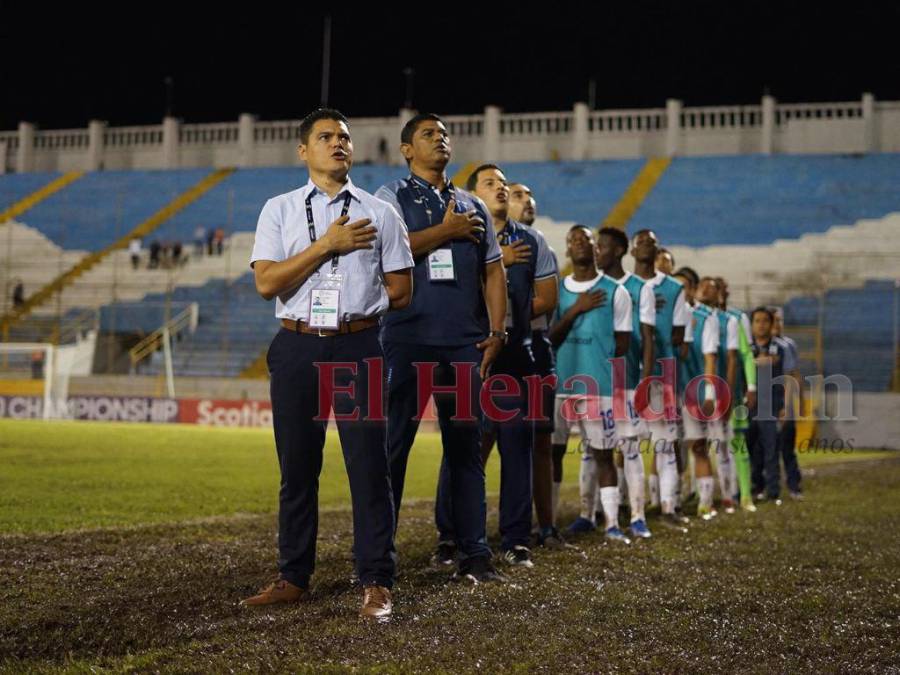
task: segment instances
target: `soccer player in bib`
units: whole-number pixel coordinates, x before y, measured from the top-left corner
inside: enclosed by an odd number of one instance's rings
[[[633,274],[652,288],[656,302],[654,355],[656,360],[651,374],[660,378],[663,374],[663,359],[669,359],[670,368],[675,369],[676,351],[683,343],[688,315],[684,290],[681,283],[673,277],[655,269],[659,251],[658,239],[653,231],[644,229],[634,234],[631,243],[631,254],[635,261]],[[655,456],[653,466],[654,470],[649,479],[651,503],[659,502],[663,516],[662,522],[668,526],[682,529],[682,525],[676,513],[679,478],[677,452],[678,431],[675,387],[670,383],[658,382],[650,389],[652,410],[662,415],[653,415],[646,422]]]
[[[592,456],[597,465],[597,481],[601,489],[601,499],[606,521],[606,536],[611,539],[631,542],[618,526],[619,492],[613,454],[617,439],[612,399],[612,359],[627,354],[632,331],[631,300],[625,288],[597,268],[595,260],[595,238],[589,228],[576,224],[567,234],[567,254],[571,260],[573,272],[559,283],[559,300],[549,338],[556,349],[558,382],[553,445],[565,447],[571,427],[578,424],[585,454]],[[594,529],[594,484],[581,488],[581,496],[589,496],[589,503],[582,502],[580,517],[568,528],[573,534]]]
[[[628,239],[623,231],[617,228],[605,227],[598,231],[596,254],[597,263],[604,274],[614,279],[628,291],[632,306],[632,334],[625,360],[625,400],[627,417],[616,420],[619,453],[616,459],[622,461],[630,508],[630,533],[635,537],[649,538],[651,534],[646,523],[644,511],[645,494],[644,485],[644,469],[641,453],[640,441],[649,437],[644,422],[635,409],[635,390],[640,381],[642,372],[649,373],[653,371],[656,310],[656,300],[651,285],[622,268],[622,260],[629,247]],[[588,471],[592,463],[585,461],[582,465],[582,471]],[[620,382],[614,381],[616,387],[621,386]]]
[[[736,465],[732,453],[733,430],[731,424],[731,409],[734,405],[729,405],[729,409],[721,418],[708,421],[708,439],[717,459],[717,471],[721,493],[721,504],[726,513],[731,514],[735,512],[734,498],[738,491]],[[716,278],[714,282],[717,290],[715,303],[719,332],[719,347],[717,357],[717,375],[727,382],[732,404],[736,400],[738,372],[739,332],[739,319],[726,311],[722,305],[722,286]]]
[[[701,278],[695,294],[695,304],[692,315],[691,338],[684,363],[685,388],[682,398],[682,412],[683,438],[692,453],[699,496],[698,515],[705,520],[711,520],[716,514],[713,504],[715,484],[707,447],[708,423],[704,418],[712,414],[715,401],[713,388],[706,381],[692,385],[693,379],[703,377],[711,379],[717,375],[717,358],[719,347],[719,327],[714,306],[718,301],[718,288],[713,277]],[[695,403],[702,408],[691,410],[690,391],[697,392]]]

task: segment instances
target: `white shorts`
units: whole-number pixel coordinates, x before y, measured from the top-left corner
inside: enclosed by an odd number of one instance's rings
[[[627,417],[624,419],[616,419],[616,429],[618,438],[623,439],[646,436],[647,434],[647,426],[645,422],[638,413],[635,407],[635,390],[626,390],[626,411]]]
[[[676,416],[676,408],[670,409],[666,415],[662,384],[657,381],[653,381],[650,386],[650,406],[653,411],[662,411],[665,415],[660,419],[642,420],[650,436],[655,447],[657,441],[673,442],[677,441],[679,437],[678,424]]]
[[[727,443],[733,439],[733,431],[728,417],[716,420],[712,420],[707,423],[708,440],[713,441],[717,441]]]
[[[682,401],[680,407],[681,416],[682,438],[686,440],[706,439],[708,435],[708,422],[693,417]]]
[[[612,398],[604,396],[568,395],[559,395],[555,397],[554,414],[554,430],[550,441],[555,445],[563,445],[567,443],[572,427],[577,425],[584,444],[596,449],[616,448],[617,437],[616,432],[616,423],[613,416]]]

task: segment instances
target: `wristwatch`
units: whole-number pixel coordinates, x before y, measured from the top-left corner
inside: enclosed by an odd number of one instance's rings
[[[504,345],[508,342],[508,333],[504,330],[497,331],[493,330],[489,332],[488,337],[497,337],[502,341]]]

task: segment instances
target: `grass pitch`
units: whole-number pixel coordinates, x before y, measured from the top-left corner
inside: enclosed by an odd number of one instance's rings
[[[653,539],[624,547],[591,535],[575,542],[578,548],[555,553],[536,551],[536,569],[510,572],[511,584],[473,588],[447,584],[448,572],[428,566],[434,538],[431,506],[440,454],[436,436],[422,435],[414,450],[407,490],[420,502],[404,506],[398,542],[401,560],[394,619],[388,626],[371,626],[355,619],[360,593],[350,583],[351,526],[344,473],[338,447],[330,437],[322,480],[319,558],[311,604],[260,611],[241,610],[235,603],[274,575],[277,471],[270,432],[131,425],[0,421],[0,634],[0,671],[265,671],[426,670],[495,672],[499,670],[602,671],[882,672],[900,669],[896,646],[900,641],[900,457],[891,452],[801,455],[808,500],[693,524],[687,536],[656,527]],[[578,456],[567,455],[564,522],[576,516]],[[489,464],[489,491],[497,491],[497,453]],[[489,533],[496,534],[496,498],[491,498]]]

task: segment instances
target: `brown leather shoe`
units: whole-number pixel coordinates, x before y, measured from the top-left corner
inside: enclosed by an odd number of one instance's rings
[[[304,598],[308,593],[308,591],[295,585],[284,579],[278,578],[267,586],[259,590],[257,594],[241,601],[241,606],[256,606],[280,603],[286,603],[297,602]]]
[[[360,616],[364,618],[371,619],[380,622],[385,622],[389,621],[392,613],[392,600],[390,590],[385,587],[376,585],[365,586],[362,607],[360,611]]]

